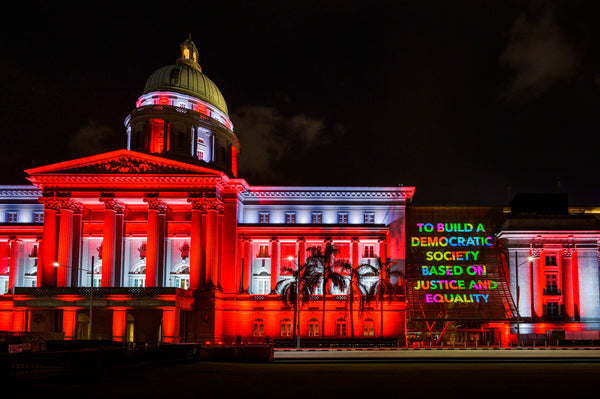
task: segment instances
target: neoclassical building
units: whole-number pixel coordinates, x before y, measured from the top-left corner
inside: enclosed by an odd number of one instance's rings
[[[600,288],[598,268],[599,215],[595,208],[541,207],[549,197],[513,203],[511,207],[413,207],[414,187],[321,187],[253,186],[237,175],[240,146],[223,96],[216,85],[202,72],[194,43],[189,39],[182,42],[176,63],[158,69],[150,75],[133,111],[125,118],[125,149],[26,170],[29,185],[0,186],[0,331],[9,334],[44,334],[69,340],[102,339],[123,342],[258,342],[293,339],[295,315],[276,290],[277,283],[293,277],[290,271],[305,263],[309,248],[335,245],[338,258],[354,266],[368,264],[378,266],[378,258],[393,265],[388,279],[396,295],[370,302],[363,308],[349,305],[347,290],[315,288],[312,299],[301,309],[300,334],[304,342],[319,339],[390,339],[402,345],[421,339],[457,344],[485,342],[503,344],[580,339],[598,340],[600,328]],[[362,282],[367,288],[375,284],[377,277],[367,275]]]
[[[377,256],[393,260],[399,269],[405,266],[404,214],[414,192],[414,187],[278,187],[252,186],[237,176],[240,145],[229,118],[227,105],[217,86],[202,72],[194,43],[188,39],[182,43],[176,64],[157,69],[148,79],[134,110],[125,119],[128,148],[26,170],[31,186],[3,186],[0,191],[3,222],[0,228],[4,265],[1,271],[0,330],[15,332],[52,332],[64,334],[64,339],[106,339],[131,342],[153,342],[208,341],[212,342],[253,341],[291,337],[293,313],[275,292],[276,283],[291,276],[283,271],[305,261],[308,247],[336,245],[339,257],[353,264],[375,263]],[[354,316],[353,325],[356,336],[404,337],[404,295],[400,295],[381,312],[373,309]],[[345,293],[333,291],[326,305],[325,336],[351,336]],[[319,336],[322,320],[320,291],[302,313],[301,336]],[[401,293],[401,278],[394,281]]]

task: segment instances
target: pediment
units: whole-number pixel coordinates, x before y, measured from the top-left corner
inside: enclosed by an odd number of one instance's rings
[[[127,150],[119,150],[110,152],[30,169],[25,171],[31,176],[66,175],[199,175],[221,177],[225,174],[220,171],[197,165]]]

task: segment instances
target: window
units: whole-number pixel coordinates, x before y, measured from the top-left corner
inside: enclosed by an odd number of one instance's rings
[[[308,329],[308,335],[311,336],[319,336],[319,323],[318,319],[314,318],[312,318],[309,320]]]
[[[557,279],[558,281],[558,277],[557,273],[546,273],[546,290],[545,290],[547,294],[559,294]]]
[[[560,314],[560,310],[559,303],[557,302],[549,302],[547,303],[546,304],[546,315],[549,316],[559,316]]]
[[[269,246],[267,245],[259,245],[258,248],[258,252],[257,257],[261,258],[264,257],[269,257]]]
[[[150,133],[149,152],[154,153],[162,153],[164,144],[165,125],[163,120],[155,119],[150,120]]]
[[[321,224],[322,222],[322,213],[320,212],[313,212],[311,222],[314,224]]]
[[[296,213],[292,212],[287,212],[285,215],[285,223],[288,224],[292,224],[296,223]]]
[[[253,336],[256,337],[262,337],[264,334],[264,323],[262,319],[258,318],[253,321]]]
[[[336,320],[336,336],[346,336],[346,322],[344,318],[340,318]]]
[[[338,223],[341,224],[347,224],[348,222],[348,213],[342,212],[344,213],[338,213]]]
[[[44,213],[42,212],[33,212],[33,222],[36,223],[43,223],[44,219]]]
[[[281,322],[281,336],[284,337],[288,337],[292,335],[292,323],[290,319],[288,318],[284,318]]]
[[[7,211],[6,214],[6,222],[9,223],[16,223],[18,220],[18,212],[16,211]]]
[[[545,265],[548,266],[557,266],[557,259],[555,255],[545,256]]]
[[[259,223],[269,223],[270,218],[270,214],[267,212],[260,212],[259,215]]]
[[[254,275],[253,293],[257,295],[269,295],[271,288],[270,283],[270,274],[264,270],[259,273]]]
[[[374,246],[375,245],[365,245],[364,248],[363,258],[373,258],[375,257]]]
[[[374,336],[374,323],[373,319],[369,318],[366,318],[363,323],[363,336]]]
[[[365,212],[364,215],[364,223],[367,224],[371,224],[375,223],[375,213],[373,212]]]

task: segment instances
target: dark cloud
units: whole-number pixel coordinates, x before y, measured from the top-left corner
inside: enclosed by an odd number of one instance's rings
[[[580,66],[581,58],[578,48],[567,40],[562,30],[555,20],[553,7],[546,7],[540,15],[522,14],[517,18],[512,27],[507,45],[501,55],[501,61],[515,73],[501,96],[505,99],[512,100],[541,96],[547,90],[558,82],[569,79],[576,75]]]
[[[112,149],[108,143],[115,134],[114,130],[110,126],[100,125],[97,121],[91,120],[88,124],[80,128],[68,143],[68,147],[74,155],[80,157],[92,155],[103,152],[108,151]]]
[[[296,162],[304,157],[305,161],[315,149],[325,147],[333,143],[335,137],[340,135],[343,130],[339,126],[331,127],[327,126],[324,121],[301,114],[286,116],[275,106],[252,105],[242,107],[231,116],[234,123],[234,129],[240,140],[242,148],[240,155],[240,174],[263,182],[278,182],[286,179],[286,162]]]

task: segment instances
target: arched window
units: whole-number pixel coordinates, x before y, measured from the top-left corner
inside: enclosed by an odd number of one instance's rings
[[[308,335],[311,336],[319,336],[319,323],[318,319],[314,318],[312,318],[309,320],[308,327]]]
[[[262,337],[264,334],[264,323],[262,319],[258,318],[253,321],[253,336],[256,337]]]
[[[374,336],[374,323],[373,319],[369,318],[365,318],[363,324],[363,336]]]
[[[346,322],[344,318],[338,318],[336,321],[336,336],[346,336]]]
[[[261,272],[253,276],[254,280],[253,289],[253,293],[259,295],[266,295],[270,293],[271,289],[271,285],[270,274],[265,271],[261,271]]]
[[[283,318],[281,322],[281,336],[284,337],[288,337],[292,335],[292,321],[288,318]]]

